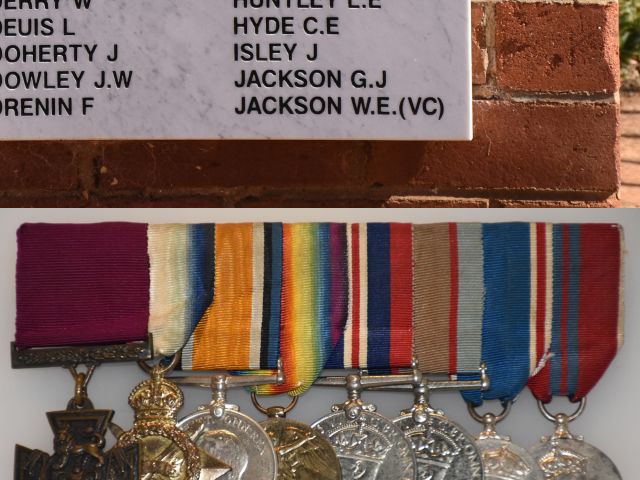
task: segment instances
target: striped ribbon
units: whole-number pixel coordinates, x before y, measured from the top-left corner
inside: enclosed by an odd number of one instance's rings
[[[83,225],[51,224],[24,224],[18,233],[16,344],[20,348],[65,345],[83,345],[107,343],[121,343],[145,339],[148,332],[153,334],[155,356],[174,355],[184,344],[212,299],[214,267],[212,225],[153,225],[122,223],[102,223]]]
[[[446,373],[466,378],[463,372],[477,372],[482,362],[487,365],[491,379],[491,389],[487,392],[464,392],[465,400],[479,405],[483,399],[513,399],[525,386],[529,376],[529,293],[530,241],[528,224],[443,224],[418,226],[414,228],[414,250],[415,264],[414,285],[415,305],[416,353],[422,369],[428,372]]]
[[[215,225],[215,296],[206,309],[183,351],[182,368],[186,370],[231,370],[276,368],[279,353],[280,319],[282,225],[277,224],[257,224]]]
[[[285,384],[281,386],[266,386],[258,389],[259,394],[271,394],[287,392],[293,396],[304,393],[319,376],[340,337],[346,322],[348,290],[346,260],[346,225],[326,224],[296,224],[284,226],[283,257],[283,276],[281,353],[284,365]]]
[[[412,286],[412,224],[354,224],[347,227],[348,279],[350,289],[346,327],[334,353],[327,364],[327,368],[367,368],[377,370],[386,370],[397,367],[407,367],[411,365],[413,353]]]
[[[537,302],[535,328],[532,314],[532,348],[535,352],[535,361],[540,365],[528,385],[537,399],[548,402],[555,396],[568,396],[573,401],[578,401],[587,395],[598,382],[622,345],[623,339],[621,280],[622,268],[622,232],[618,225],[557,225],[553,226],[538,226],[535,233],[539,250],[539,260],[535,274],[531,278],[537,282]]]
[[[273,369],[282,356],[287,380],[286,386],[261,388],[259,393],[304,392],[324,367],[386,369],[410,365],[414,336],[417,356],[424,372],[465,376],[486,362],[492,381],[491,391],[464,393],[476,405],[486,398],[511,399],[518,394],[532,375],[531,388],[544,401],[557,394],[582,399],[605,371],[622,342],[620,227],[611,225],[473,224],[407,225],[399,224],[325,224],[157,225],[106,223],[90,225],[23,225],[18,232],[16,344],[19,348],[121,342],[143,339],[148,331],[154,334],[156,355],[172,355],[185,344],[183,366],[188,369]]]
[[[205,310],[212,301],[214,292],[213,288],[215,259],[213,250],[214,240],[214,225],[170,225],[149,225],[147,230],[150,284],[149,332],[153,334],[155,355],[171,356],[182,348],[198,323]]]
[[[492,386],[488,392],[463,392],[466,400],[478,406],[485,399],[509,400],[515,398],[525,386],[529,377],[537,374],[548,359],[554,315],[559,315],[563,289],[576,292],[574,285],[557,273],[559,268],[571,272],[583,271],[582,281],[591,288],[598,283],[606,283],[600,297],[601,312],[606,311],[614,324],[619,325],[618,306],[621,296],[618,270],[606,277],[600,271],[611,271],[610,263],[620,263],[619,241],[604,240],[603,231],[619,231],[610,225],[586,226],[514,223],[510,224],[470,224],[424,225],[414,227],[414,314],[417,357],[423,370],[473,378],[467,373],[476,370],[481,362],[487,363]],[[582,239],[593,248],[581,256],[577,250],[568,250],[561,232],[582,232]],[[577,321],[576,302],[569,294],[564,304],[567,317]],[[598,345],[596,349],[605,348],[598,339],[598,329],[592,323],[585,331],[591,332],[586,340]]]
[[[282,357],[286,383],[280,386],[266,386],[258,389],[259,394],[288,393],[296,395],[306,391],[315,381],[340,337],[346,320],[347,291],[345,226],[334,224],[245,224],[245,225],[216,225],[216,271],[215,298],[205,313],[183,352],[183,368],[189,370],[262,370],[275,368],[278,357]]]

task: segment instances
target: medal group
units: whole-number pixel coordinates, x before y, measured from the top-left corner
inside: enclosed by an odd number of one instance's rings
[[[13,368],[66,367],[74,379],[73,396],[64,410],[47,413],[54,434],[53,454],[16,446],[15,480],[211,480],[215,479],[424,480],[614,480],[622,478],[610,458],[569,431],[569,423],[585,411],[587,394],[595,387],[622,345],[622,231],[618,225],[486,224],[225,224],[167,225],[106,223],[83,225],[24,224],[18,232],[16,340],[12,346]],[[133,389],[128,400],[135,413],[134,424],[127,431],[112,422],[114,411],[95,409],[87,390],[98,364],[117,361],[136,362],[150,377]],[[541,413],[556,426],[550,436],[528,451],[512,443],[497,428],[527,386],[538,400]],[[343,388],[344,398],[311,426],[287,418],[301,395],[313,395],[313,385]],[[483,430],[475,438],[430,404],[430,392],[458,389]],[[363,399],[369,389],[414,393],[414,403],[392,420]],[[180,385],[210,388],[211,402],[179,419],[184,397]],[[263,419],[259,423],[226,400],[230,388],[246,388]],[[569,397],[577,411],[552,415],[547,407],[555,396]],[[286,393],[291,397],[288,406],[263,407],[263,397]],[[501,408],[494,413],[478,414],[478,407],[492,400]],[[115,447],[105,450],[109,433],[116,439]],[[323,376],[323,370],[343,371],[343,375]]]

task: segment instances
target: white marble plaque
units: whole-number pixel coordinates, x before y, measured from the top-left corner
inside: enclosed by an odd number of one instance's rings
[[[0,0],[0,139],[366,139],[467,140],[471,138],[470,0]]]

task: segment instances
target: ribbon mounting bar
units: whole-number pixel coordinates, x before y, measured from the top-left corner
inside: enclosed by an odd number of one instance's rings
[[[361,371],[357,373],[358,381],[358,389],[363,390],[404,392],[402,391],[413,391],[416,387],[423,386],[430,391],[443,390],[474,390],[487,391],[491,385],[490,377],[487,371],[486,365],[482,364],[479,368],[479,380],[437,380],[429,379],[418,370],[416,360],[414,360],[414,368],[412,373],[393,375],[370,375],[365,371]],[[320,376],[314,384],[320,386],[343,387],[347,386],[348,381],[346,377],[342,376]]]
[[[145,341],[141,341],[119,344],[83,346],[46,347],[20,349],[16,347],[15,342],[11,342],[12,369],[38,368],[43,367],[69,367],[80,364],[91,365],[103,363],[125,362],[130,361],[149,360],[153,359],[153,341],[150,334]]]
[[[283,369],[282,359],[278,359],[276,372],[272,375],[231,375],[221,372],[212,372],[208,375],[199,375],[179,376],[169,377],[170,380],[179,385],[205,388],[209,388],[214,392],[222,392],[231,388],[252,387],[260,385],[268,385],[272,384],[279,385],[283,384],[285,380]]]

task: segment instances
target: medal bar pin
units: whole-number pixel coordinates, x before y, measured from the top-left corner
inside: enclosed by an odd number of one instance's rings
[[[130,361],[149,360],[153,359],[153,341],[151,333],[146,340],[119,344],[46,347],[42,347],[19,349],[14,342],[11,342],[12,369],[19,369],[49,367],[69,367],[80,364],[89,365],[95,365],[103,363],[124,362]]]
[[[421,388],[428,392],[439,390],[456,390],[460,391],[473,390],[488,391],[491,385],[490,377],[488,373],[486,365],[484,363],[480,365],[478,372],[479,376],[479,380],[460,380],[428,379],[423,373],[422,380],[419,384],[408,384],[388,386],[373,387],[369,390],[380,391],[392,391],[396,392],[415,391],[416,388]],[[414,360],[415,369],[418,361]]]
[[[282,362],[280,358],[278,361],[276,374],[272,375],[240,375],[236,376],[221,372],[215,372],[209,375],[201,375],[179,376],[170,377],[170,380],[179,385],[206,388],[210,388],[213,396],[210,406],[211,414],[216,418],[222,418],[225,414],[226,409],[230,407],[236,410],[236,406],[231,406],[226,403],[226,394],[229,389],[234,388],[250,387],[261,385],[282,385],[285,381]]]
[[[212,372],[207,375],[168,376],[174,383],[186,386],[192,386],[204,388],[210,388],[217,391],[221,389],[237,388],[251,386],[276,384],[280,385],[284,383],[285,378],[281,359],[278,359],[277,368],[275,375],[230,375],[224,372]]]
[[[362,370],[352,374],[357,376],[358,387],[362,390],[385,391],[395,391],[399,392],[412,391],[421,384],[430,391],[441,390],[480,390],[485,391],[490,388],[490,377],[484,364],[479,367],[479,380],[429,380],[419,369],[415,359],[411,373],[383,375],[372,375]],[[340,387],[346,386],[350,375],[344,376],[320,376],[313,385],[321,386]]]

